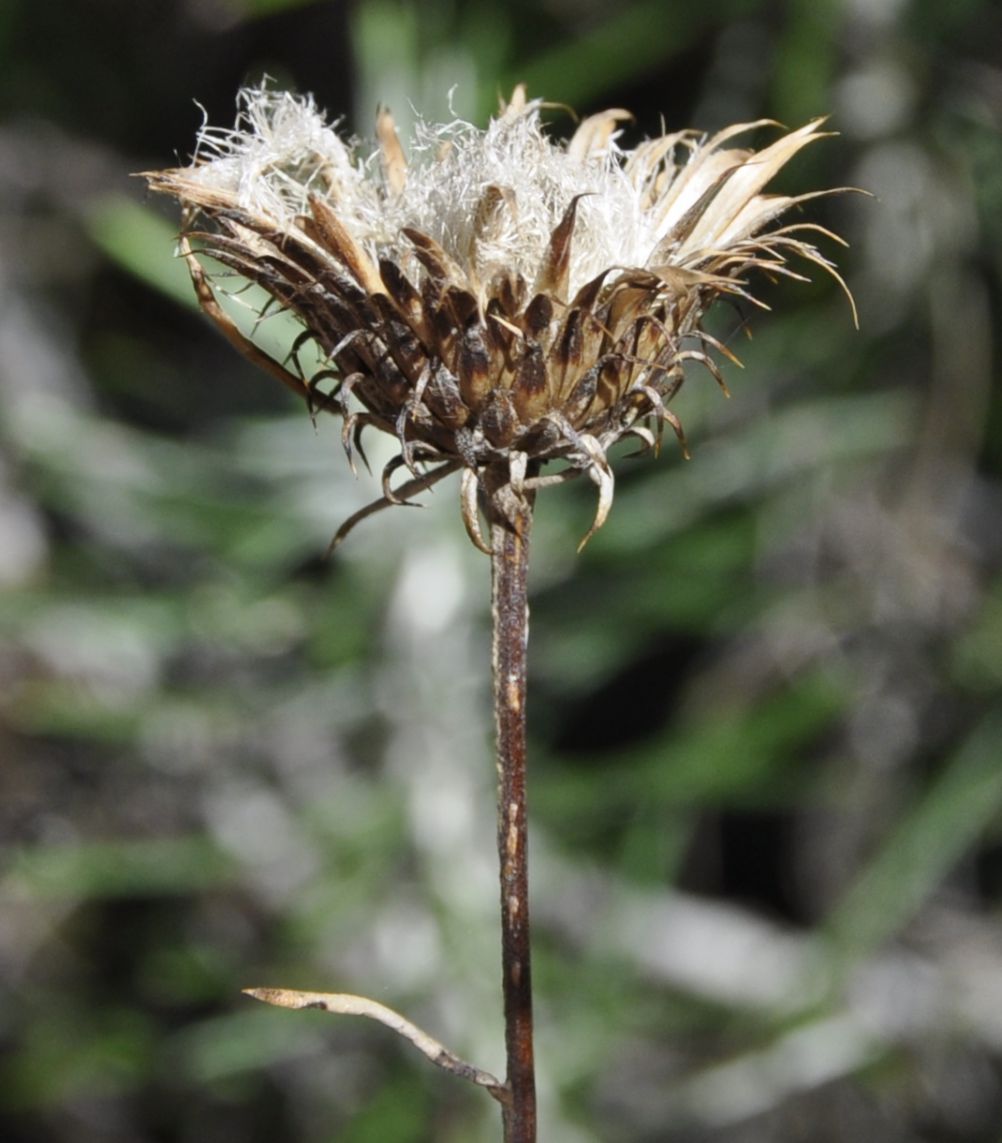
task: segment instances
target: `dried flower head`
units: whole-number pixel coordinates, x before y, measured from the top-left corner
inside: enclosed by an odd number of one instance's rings
[[[484,131],[460,120],[438,126],[419,123],[406,155],[387,111],[378,113],[376,148],[368,155],[328,126],[311,101],[261,87],[244,90],[235,129],[202,128],[193,165],[147,174],[151,189],[177,197],[184,208],[181,242],[202,306],[241,349],[318,408],[340,411],[349,460],[366,425],[394,435],[401,449],[383,471],[383,497],[347,522],[338,537],[367,513],[405,499],[461,469],[463,517],[474,543],[489,551],[478,521],[478,495],[489,495],[497,508],[535,488],[587,473],[599,488],[599,505],[589,536],[604,522],[613,498],[609,446],[629,435],[656,449],[666,422],[685,445],[680,423],[666,405],[682,384],[685,361],[699,362],[724,386],[710,350],[731,354],[701,326],[708,309],[722,294],[757,303],[747,284],[755,272],[801,278],[788,264],[793,255],[842,279],[810,239],[837,236],[812,222],[775,225],[792,206],[814,196],[766,195],[763,188],[800,149],[824,135],[820,119],[784,135],[760,151],[731,147],[730,140],[767,122],[736,125],[708,138],[690,130],[663,135],[629,150],[619,147],[617,126],[629,113],[613,109],[584,120],[566,145],[547,138],[540,121],[541,104],[518,90]],[[217,301],[224,276],[209,277],[204,256],[256,283],[305,326],[288,359],[278,362],[243,335]],[[297,352],[311,339],[324,365],[312,375],[302,373]],[[404,466],[413,477],[394,490],[391,478]],[[547,461],[562,461],[559,472],[543,475]]]

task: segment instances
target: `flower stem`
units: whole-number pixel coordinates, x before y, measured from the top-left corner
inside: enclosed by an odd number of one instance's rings
[[[506,1039],[508,1100],[503,1104],[504,1143],[536,1143],[536,1118],[528,892],[525,705],[528,628],[527,578],[533,503],[531,493],[515,495],[509,484],[503,510],[496,496],[488,496],[492,551],[493,688],[497,744],[498,790],[498,847],[500,864],[502,973]]]

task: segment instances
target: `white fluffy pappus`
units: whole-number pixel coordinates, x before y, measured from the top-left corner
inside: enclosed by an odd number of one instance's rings
[[[247,210],[270,217],[281,228],[308,212],[311,194],[330,200],[350,234],[373,258],[390,257],[408,272],[414,269],[413,247],[400,235],[409,227],[433,238],[475,281],[488,282],[495,272],[517,270],[531,283],[568,204],[579,199],[569,269],[569,294],[608,268],[655,268],[663,264],[693,269],[752,237],[806,194],[797,198],[761,194],[763,186],[802,147],[823,136],[820,119],[784,136],[760,152],[723,146],[736,136],[771,122],[739,124],[711,137],[685,130],[642,142],[633,150],[619,147],[617,124],[631,117],[624,111],[608,111],[585,120],[568,143],[551,140],[541,121],[542,100],[527,101],[521,91],[484,130],[460,119],[436,126],[419,119],[406,148],[395,142],[391,119],[374,146],[341,137],[311,99],[257,85],[240,91],[235,128],[203,127],[199,134],[194,165],[187,170],[192,183],[231,195]],[[478,209],[488,188],[500,188],[505,202],[488,234],[475,235]],[[685,239],[666,249],[665,241],[705,195],[713,198]],[[814,248],[799,243],[797,252],[831,271],[833,266]],[[400,151],[388,162],[386,134]]]

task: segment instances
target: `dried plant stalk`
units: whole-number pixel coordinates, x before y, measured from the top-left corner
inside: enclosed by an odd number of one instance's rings
[[[502,973],[509,1100],[503,1107],[504,1143],[533,1143],[536,1137],[536,1122],[528,871],[528,812],[526,778],[526,723],[528,623],[528,569],[534,494],[530,491],[519,492],[507,486],[509,502],[504,515],[495,510],[491,516],[492,568],[492,667],[498,779],[498,845],[500,873]],[[507,478],[504,472],[486,475],[488,490],[495,480],[504,488]]]
[[[786,213],[815,196],[766,194],[766,185],[799,151],[825,135],[820,119],[783,134],[759,151],[731,145],[735,138],[769,122],[740,124],[708,137],[692,131],[669,133],[623,150],[617,132],[628,113],[613,109],[585,119],[567,144],[552,143],[540,124],[541,103],[518,88],[484,132],[459,121],[439,126],[419,123],[408,156],[385,109],[377,116],[377,147],[366,155],[326,124],[311,101],[260,87],[242,91],[235,129],[204,128],[191,166],[147,173],[150,187],[183,204],[181,245],[202,308],[236,347],[307,401],[311,413],[333,411],[343,418],[342,440],[352,466],[367,427],[394,437],[399,450],[382,471],[383,495],[340,526],[332,548],[363,518],[409,499],[459,470],[461,512],[469,537],[492,561],[493,668],[498,770],[498,814],[507,1077],[504,1083],[461,1060],[398,1014],[365,998],[274,989],[249,990],[269,1003],[370,1016],[397,1030],[444,1069],[485,1087],[502,1103],[505,1143],[534,1143],[536,1132],[529,916],[525,736],[528,560],[534,497],[538,489],[586,474],[599,489],[595,519],[582,544],[607,520],[615,490],[609,448],[628,436],[657,452],[666,424],[686,449],[681,423],[669,407],[690,363],[702,366],[727,393],[713,353],[737,359],[702,327],[705,315],[720,297],[762,305],[750,291],[751,278],[802,277],[790,259],[818,267],[846,287],[814,240],[842,240],[814,222],[782,222]],[[274,360],[242,332],[220,303],[228,273],[263,287],[272,305],[296,315],[304,330],[285,361]],[[300,370],[297,350],[312,341],[324,364],[311,376]]]

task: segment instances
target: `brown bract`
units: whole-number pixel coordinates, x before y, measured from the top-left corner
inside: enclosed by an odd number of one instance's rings
[[[190,268],[200,304],[236,346],[319,409],[343,416],[343,442],[351,460],[366,426],[391,434],[400,450],[383,471],[383,496],[343,525],[334,542],[369,513],[405,500],[459,469],[465,526],[478,548],[490,552],[479,522],[478,498],[488,493],[503,512],[505,499],[586,473],[600,489],[595,521],[585,540],[604,522],[612,502],[613,478],[607,450],[624,436],[638,438],[643,448],[657,449],[666,423],[685,446],[680,422],[667,406],[683,382],[686,361],[699,362],[724,387],[710,350],[733,356],[701,327],[708,309],[721,294],[746,298],[749,272],[799,277],[786,263],[790,253],[838,274],[802,233],[809,230],[836,237],[809,223],[764,230],[801,197],[765,196],[760,190],[793,154],[822,134],[816,121],[756,153],[723,146],[747,124],[706,139],[687,131],[648,141],[633,151],[617,150],[615,126],[627,114],[611,110],[584,121],[566,147],[538,137],[549,158],[568,167],[564,201],[554,202],[551,184],[539,188],[547,203],[528,202],[525,181],[492,179],[475,187],[460,222],[401,225],[388,237],[362,225],[334,174],[325,186],[321,159],[289,212],[247,192],[244,180],[205,177],[215,158],[145,175],[152,190],[174,196],[184,207],[180,249]],[[220,275],[206,268],[205,257],[258,285],[304,327],[285,362],[270,357],[241,332],[219,303]],[[377,121],[379,169],[368,173],[375,203],[407,204],[410,168],[390,117],[384,110]],[[582,255],[577,244],[615,250],[615,235],[593,233],[611,214],[590,199],[610,189],[628,196],[633,228],[624,238],[622,262]],[[498,248],[516,242],[527,217],[538,227],[540,217],[549,219],[535,253],[498,261]],[[519,90],[492,125],[496,134],[540,112]],[[298,352],[306,341],[314,342],[325,365],[309,377],[298,368]],[[447,139],[438,157],[446,196],[456,163]],[[400,487],[391,484],[400,468],[411,474]]]

